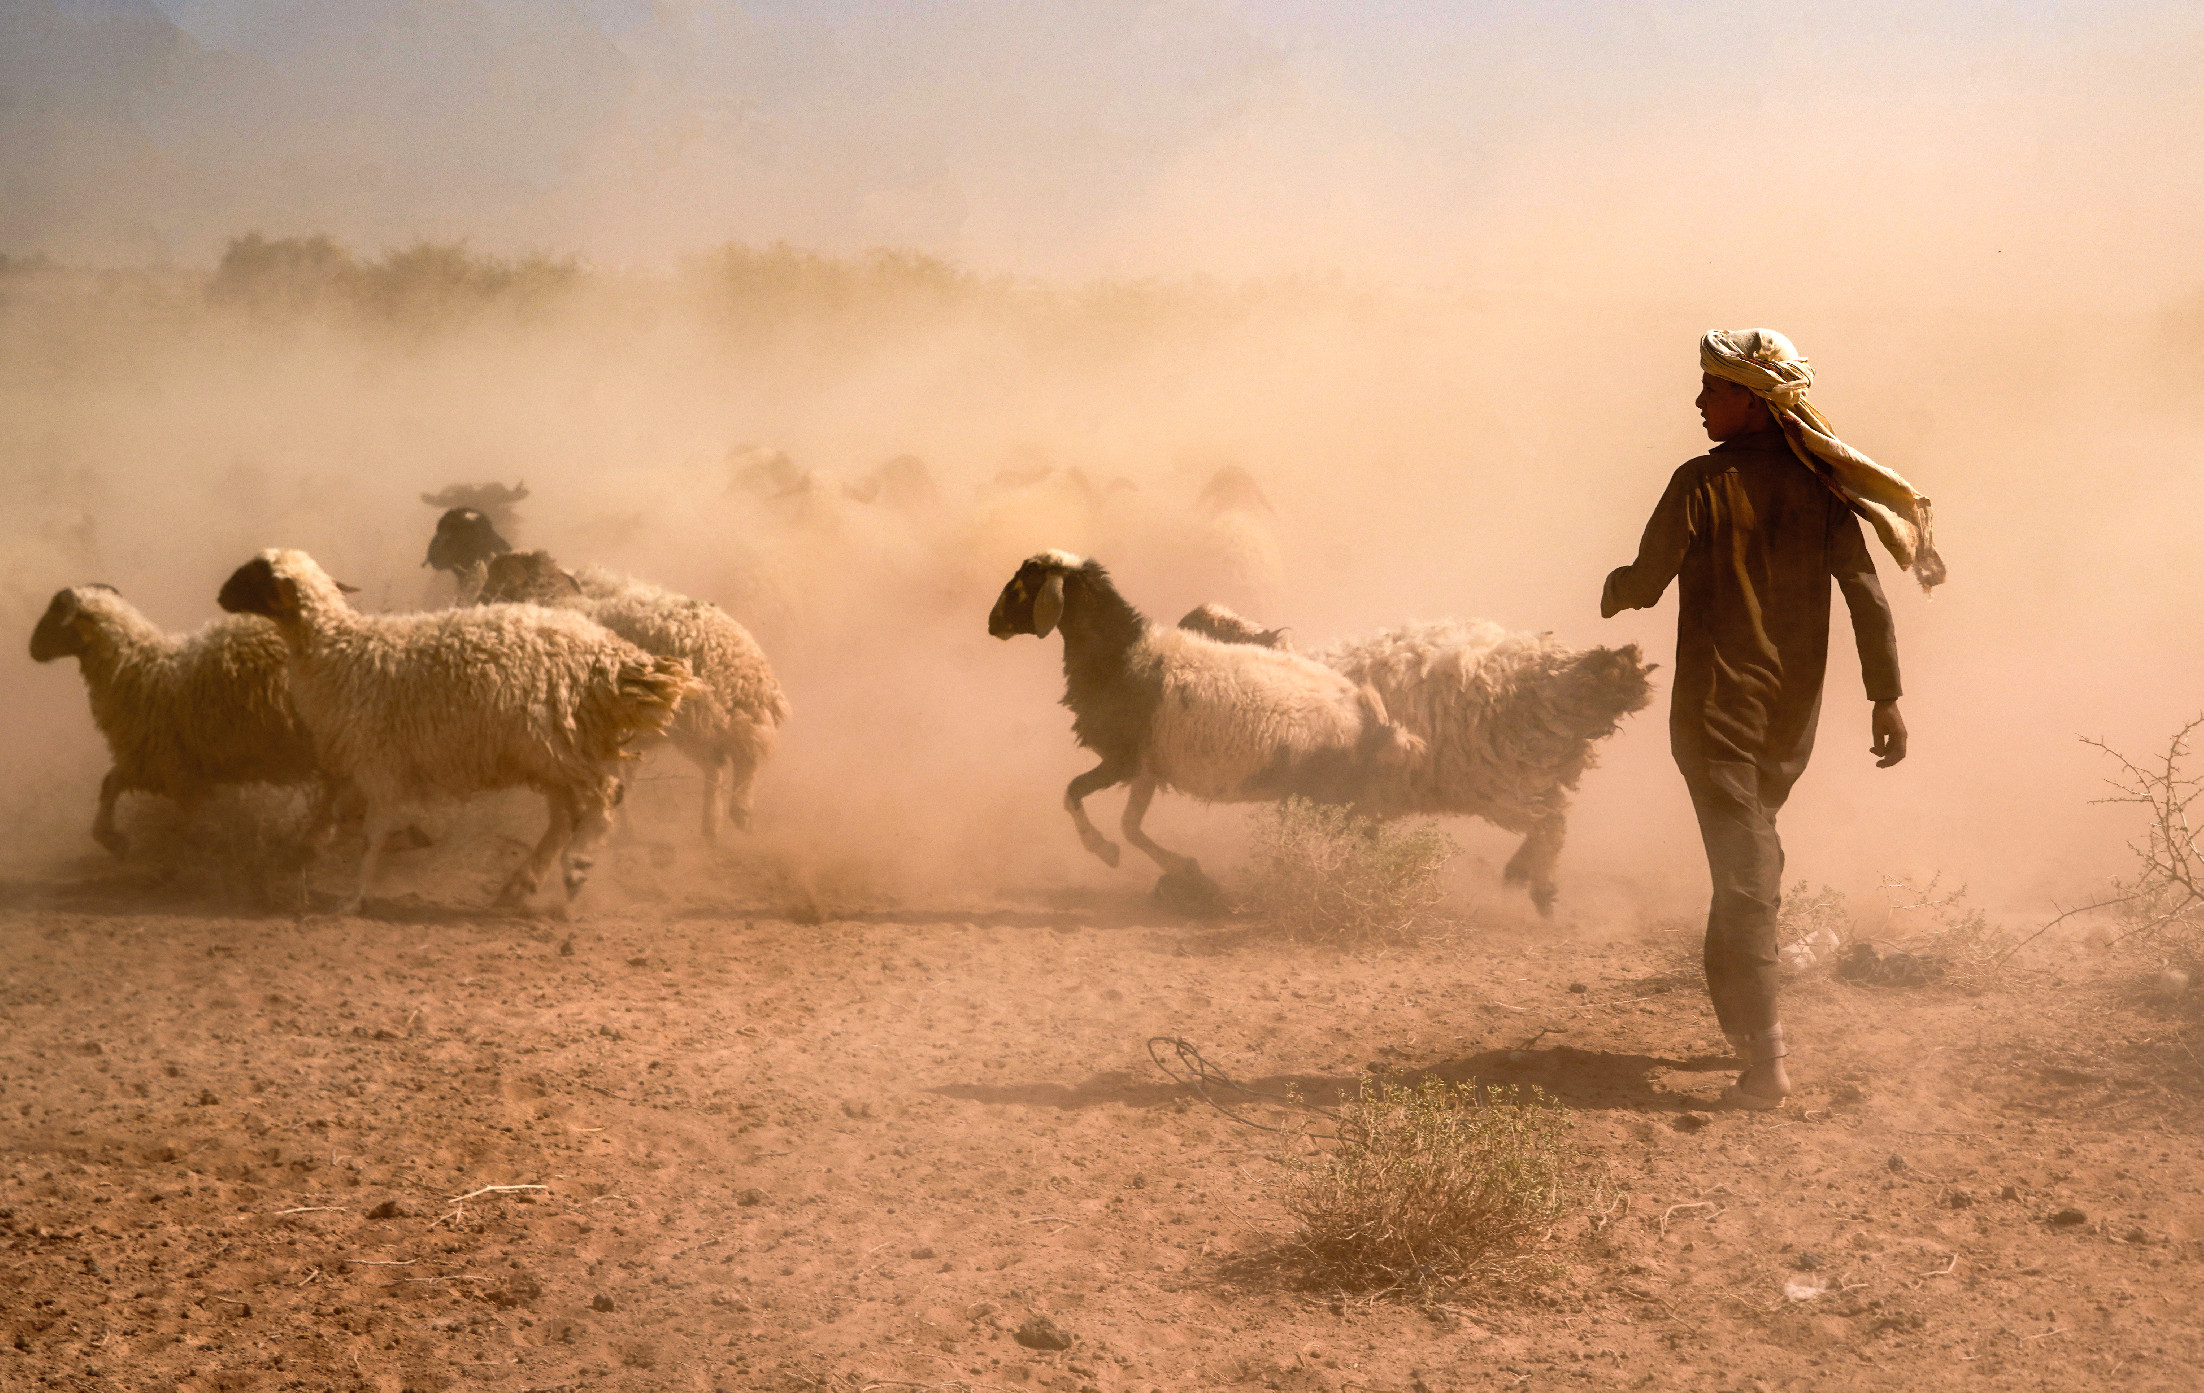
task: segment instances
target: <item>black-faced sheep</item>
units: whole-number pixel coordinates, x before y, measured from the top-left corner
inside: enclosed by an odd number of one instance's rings
[[[1004,587],[989,617],[989,633],[999,639],[1063,630],[1067,705],[1077,741],[1102,757],[1097,767],[1071,781],[1064,799],[1085,848],[1114,867],[1119,850],[1096,830],[1082,809],[1084,796],[1121,782],[1131,786],[1122,824],[1123,836],[1166,871],[1157,893],[1193,907],[1214,904],[1219,894],[1192,859],[1167,851],[1148,838],[1140,825],[1157,788],[1168,787],[1208,801],[1267,801],[1298,795],[1331,802],[1352,799],[1377,769],[1412,756],[1417,741],[1391,722],[1379,694],[1321,665],[1285,652],[1218,642],[1187,630],[1155,627],[1119,595],[1100,564],[1053,550],[1028,559]]]
[[[516,903],[534,890],[554,860],[562,859],[568,900],[578,893],[592,864],[588,854],[621,790],[616,771],[632,738],[661,732],[697,684],[680,661],[654,658],[576,613],[526,605],[504,605],[406,615],[364,615],[347,606],[337,584],[305,552],[269,549],[238,569],[220,589],[222,609],[272,618],[287,647],[292,700],[324,771],[354,788],[365,803],[367,839],[358,886],[344,908],[355,911],[370,888],[385,845],[411,804],[524,785],[544,794],[551,814],[547,833],[502,888],[499,904]]]
[[[440,510],[474,510],[485,514],[493,525],[509,529],[518,522],[517,505],[531,495],[524,481],[518,481],[512,487],[493,482],[478,484],[455,484],[435,492],[420,494],[421,502]]]
[[[474,508],[459,507],[450,509],[441,516],[427,549],[423,566],[450,573],[467,586],[474,568],[511,551],[511,547],[486,514]]]
[[[1524,884],[1540,913],[1549,913],[1558,891],[1554,876],[1572,796],[1584,771],[1596,762],[1595,744],[1613,734],[1623,718],[1649,704],[1651,666],[1636,646],[1574,650],[1545,635],[1516,634],[1487,621],[1410,624],[1316,649],[1308,656],[1379,692],[1393,718],[1421,740],[1415,756],[1379,771],[1357,801],[1380,817],[1409,814],[1478,816],[1526,838],[1505,869],[1506,882]],[[1224,641],[1270,646],[1280,643],[1283,630],[1265,630],[1219,605],[1205,605],[1187,615],[1181,625]]]
[[[301,785],[319,777],[314,751],[288,700],[287,646],[273,625],[257,617],[223,617],[190,634],[165,634],[109,586],[94,584],[59,591],[30,637],[30,656],[42,663],[70,656],[78,658],[94,721],[108,745],[113,765],[103,780],[91,835],[118,858],[127,852],[128,840],[116,825],[116,804],[122,793],[138,792],[173,798],[188,809],[216,786],[248,784]]]
[[[636,579],[588,566],[572,574],[558,568],[546,552],[501,555],[488,564],[479,600],[483,603],[527,602],[577,610],[650,654],[685,660],[703,688],[683,703],[666,736],[704,774],[703,836],[716,841],[721,810],[739,829],[749,826],[753,777],[774,746],[777,730],[791,711],[765,654],[744,627],[716,607]]]

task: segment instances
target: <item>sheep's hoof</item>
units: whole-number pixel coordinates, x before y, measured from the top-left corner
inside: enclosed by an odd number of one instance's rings
[[[563,881],[569,902],[578,895],[588,880],[594,861],[589,858],[575,857],[568,862],[563,873]]]
[[[1080,833],[1083,847],[1110,867],[1115,868],[1120,864],[1121,852],[1117,844],[1111,842],[1099,833],[1091,830],[1085,830]]]
[[[1228,913],[1229,905],[1221,888],[1201,871],[1196,861],[1190,859],[1158,879],[1153,894],[1158,904],[1172,911],[1196,917],[1215,917]]]
[[[126,836],[116,831],[95,831],[93,835],[100,845],[118,859],[122,859],[126,857],[130,844]]]
[[[338,905],[334,911],[335,917],[343,918],[359,916],[364,904],[364,896],[355,895],[347,899]]]
[[[1551,885],[1533,885],[1530,890],[1530,898],[1538,914],[1543,918],[1552,918],[1553,908],[1557,898],[1557,888]]]
[[[510,908],[520,906],[534,889],[535,885],[518,877],[507,880],[493,902],[493,907],[502,908]]]

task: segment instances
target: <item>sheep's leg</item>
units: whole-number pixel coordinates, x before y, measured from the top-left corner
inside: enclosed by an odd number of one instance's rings
[[[562,860],[563,880],[569,906],[585,885],[595,862],[593,851],[609,829],[614,801],[608,790],[601,790],[596,794],[579,800],[576,824],[566,845]]]
[[[717,845],[722,806],[724,765],[720,757],[713,755],[699,761],[703,782],[702,835],[707,845]]]
[[[725,788],[725,809],[728,822],[738,830],[748,831],[753,810],[753,784],[759,768],[759,761],[747,751],[737,750],[727,754],[723,780]]]
[[[338,909],[339,915],[353,915],[359,912],[377,873],[389,839],[404,826],[396,806],[379,804],[371,798],[366,809],[364,828],[366,837],[357,884],[353,894]]]
[[[1120,849],[1096,829],[1084,810],[1083,799],[1090,794],[1123,781],[1128,776],[1115,761],[1107,759],[1093,769],[1071,781],[1066,790],[1065,807],[1071,815],[1084,848],[1113,868],[1120,863]]]
[[[112,768],[103,779],[100,791],[98,807],[91,833],[97,842],[117,858],[125,857],[129,846],[128,839],[116,827],[116,806],[123,789],[120,771]]]
[[[538,887],[543,876],[572,840],[580,812],[570,791],[546,790],[549,820],[544,836],[502,887],[494,903],[501,908],[519,905]]]
[[[1142,825],[1158,784],[1152,777],[1142,776],[1132,783],[1120,826],[1127,841],[1154,860],[1164,871],[1155,888],[1156,899],[1172,909],[1196,915],[1216,914],[1227,908],[1222,889],[1202,871],[1194,858],[1181,856],[1164,849],[1147,836]]]
[[[1126,840],[1147,855],[1167,873],[1178,872],[1195,864],[1192,859],[1172,853],[1156,844],[1144,831],[1142,824],[1157,788],[1154,778],[1140,777],[1131,784],[1121,823],[1121,829]]]
[[[1504,880],[1507,884],[1527,884],[1530,897],[1541,916],[1550,917],[1557,894],[1554,870],[1565,839],[1566,815],[1554,813],[1534,824],[1521,846],[1504,868]]]

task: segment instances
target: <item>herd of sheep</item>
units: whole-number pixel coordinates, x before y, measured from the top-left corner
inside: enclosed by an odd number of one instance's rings
[[[115,812],[125,792],[170,797],[189,810],[223,785],[290,784],[312,790],[309,849],[348,817],[364,821],[364,852],[344,911],[355,911],[372,889],[385,848],[421,807],[523,786],[543,795],[550,817],[544,836],[506,880],[498,902],[520,904],[559,863],[567,902],[582,889],[638,751],[664,742],[703,774],[702,836],[750,824],[753,781],[792,711],[765,653],[742,623],[718,607],[596,566],[564,570],[545,552],[513,549],[498,524],[525,490],[475,485],[424,497],[443,509],[426,560],[458,581],[458,604],[414,613],[368,614],[305,552],[270,548],[240,566],[218,593],[225,616],[193,634],[165,634],[108,585],[82,585],[57,592],[30,639],[33,659],[78,658],[93,717],[112,754],[91,834],[117,857],[129,851]],[[1188,911],[1216,908],[1222,897],[1192,859],[1159,847],[1141,826],[1156,791],[1173,790],[1214,803],[1310,798],[1379,815],[1472,815],[1525,837],[1506,874],[1549,912],[1571,794],[1600,742],[1650,699],[1649,668],[1635,647],[1580,650],[1483,622],[1412,623],[1305,653],[1220,604],[1205,604],[1169,628],[1143,618],[1096,561],[1053,549],[1030,556],[1003,587],[987,622],[994,637],[1061,633],[1074,738],[1101,762],[1071,781],[1064,800],[1083,846],[1114,867],[1119,849],[1087,819],[1085,797],[1116,784],[1130,785],[1122,835],[1163,868],[1158,897]],[[1259,570],[1280,564],[1266,502],[1246,472],[1230,465],[1213,475],[1196,513],[1231,539],[1238,564]],[[748,464],[750,484],[805,503],[820,480],[766,451]],[[860,501],[930,482],[901,460],[838,493]]]

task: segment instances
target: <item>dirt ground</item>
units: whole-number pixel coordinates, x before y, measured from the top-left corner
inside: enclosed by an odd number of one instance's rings
[[[1343,955],[1268,940],[1243,925],[1174,923],[1137,895],[1008,897],[983,911],[917,906],[793,923],[729,869],[722,889],[594,908],[571,923],[487,914],[470,883],[396,893],[355,919],[240,914],[203,893],[85,866],[0,890],[0,1388],[223,1390],[1208,1389],[1820,1388],[2195,1389],[2204,1360],[2204,1180],[2195,1020],[2135,991],[2132,964],[2052,959],[1980,993],[1803,982],[1790,993],[1801,1095],[1779,1115],[1701,1114],[1727,1076],[1704,1000],[1670,937],[1560,921],[1472,925],[1416,948]],[[1279,1226],[1280,1142],[1225,1119],[1149,1065],[1146,1041],[1180,1035],[1249,1084],[1336,1100],[1374,1072],[1535,1083],[1561,1101],[1614,1198],[1553,1234],[1549,1283],[1430,1309],[1301,1291],[1263,1258]],[[1064,1352],[1029,1350],[1014,1336],[1038,1312],[1075,1337]],[[665,858],[625,856],[620,876],[647,885]]]

